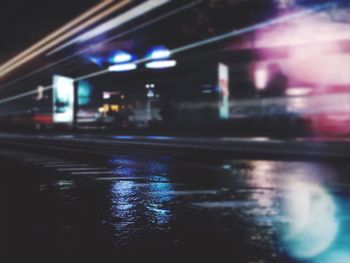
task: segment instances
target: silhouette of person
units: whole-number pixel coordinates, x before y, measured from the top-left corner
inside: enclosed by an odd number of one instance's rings
[[[286,75],[281,71],[280,67],[277,63],[273,63],[268,66],[268,70],[270,74],[271,77],[268,83],[267,82],[267,87],[265,95],[268,97],[278,97],[285,96],[288,84],[288,79]]]

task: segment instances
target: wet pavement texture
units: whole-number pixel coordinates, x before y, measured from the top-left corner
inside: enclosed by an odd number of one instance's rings
[[[335,263],[350,262],[350,195],[350,183],[348,177],[350,165],[331,163],[261,160],[242,160],[212,156],[205,159],[194,157],[189,160],[176,158],[170,155],[162,155],[150,157],[118,154],[107,158],[88,158],[50,153],[23,151],[0,147],[2,218],[2,247],[1,260],[6,261],[26,260],[47,262],[51,260],[71,261],[76,260],[100,262],[104,260],[170,261],[251,262],[306,262]]]

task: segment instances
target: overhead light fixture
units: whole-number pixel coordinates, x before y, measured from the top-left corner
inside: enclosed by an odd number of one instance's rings
[[[111,62],[116,63],[123,63],[131,61],[133,58],[134,57],[130,54],[126,52],[122,51],[119,51],[115,53],[110,60]]]
[[[147,69],[148,68],[155,69],[168,68],[173,67],[177,65],[177,62],[174,60],[163,60],[159,61],[155,61],[149,62],[145,65]]]
[[[149,55],[149,58],[155,60],[162,59],[166,59],[170,57],[171,53],[167,48],[162,47],[160,48],[156,48],[151,51]]]
[[[127,63],[123,64],[116,64],[109,67],[108,70],[112,72],[119,72],[135,70],[137,67],[138,66],[134,63]]]

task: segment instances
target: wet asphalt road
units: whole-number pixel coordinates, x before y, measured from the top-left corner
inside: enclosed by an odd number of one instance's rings
[[[172,153],[157,151],[117,149],[113,152],[108,145],[90,148],[85,144],[58,144],[24,140],[0,141],[1,196],[2,208],[1,236],[2,248],[1,258],[4,262],[19,261],[89,261],[100,262],[105,260],[122,261],[202,261],[217,262],[221,261],[238,262],[309,262],[332,263],[350,262],[350,252],[348,246],[350,242],[350,166],[345,162],[313,162],[270,160],[253,160],[210,154],[199,155],[192,152]]]

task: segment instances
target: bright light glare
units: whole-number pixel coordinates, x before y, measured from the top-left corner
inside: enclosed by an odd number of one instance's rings
[[[321,187],[313,183],[294,182],[294,181],[289,184],[290,193],[287,199],[286,205],[287,213],[290,222],[285,240],[289,251],[294,257],[302,259],[311,258],[315,257],[327,250],[331,246],[337,235],[339,226],[336,216],[336,206],[330,195]]]
[[[109,71],[116,72],[128,71],[135,70],[137,67],[138,66],[134,63],[128,63],[126,64],[119,64],[113,65],[108,68]]]
[[[321,13],[309,15],[282,25],[278,25],[268,28],[262,28],[256,31],[255,40],[255,47],[258,49],[261,56],[273,58],[274,54],[271,48],[278,47],[289,57],[285,60],[280,62],[286,74],[291,82],[317,84],[317,86],[340,85],[349,85],[350,81],[350,76],[349,72],[350,64],[350,55],[346,48],[347,44],[350,39],[350,31],[348,23],[338,23],[332,20],[327,12],[319,12]],[[336,9],[331,12],[341,12]]]
[[[177,63],[175,60],[166,60],[162,61],[153,61],[146,64],[146,68],[158,69],[162,68],[166,68],[175,67]]]
[[[117,63],[119,63],[128,62],[132,60],[132,56],[129,54],[125,52],[121,51],[117,52],[114,56],[113,55],[112,62]]]
[[[103,99],[109,99],[111,96],[112,95],[108,92],[103,92]]]
[[[260,68],[255,71],[255,77],[254,75],[255,81],[255,85],[257,88],[257,89],[261,90],[265,89],[267,84],[268,78],[268,72],[266,68]]]
[[[149,90],[147,94],[147,97],[151,98],[154,97],[154,92],[151,90]]]
[[[155,50],[151,52],[150,58],[153,59],[162,59],[169,58],[171,54],[171,52],[169,50],[165,49],[157,49],[159,50]]]

